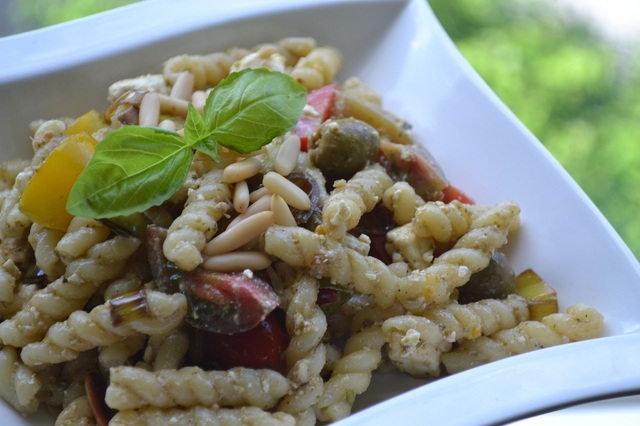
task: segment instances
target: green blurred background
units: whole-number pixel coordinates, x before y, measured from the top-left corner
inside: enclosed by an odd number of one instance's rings
[[[640,222],[637,218],[640,207],[640,74],[640,50],[638,44],[624,44],[607,39],[587,21],[574,14],[568,14],[554,2],[542,0],[429,0],[431,7],[464,56],[506,104],[541,141],[567,170],[591,198],[630,247],[636,257],[640,259]],[[132,3],[136,0],[0,0],[6,12],[0,14],[0,36],[53,24]]]
[[[640,45],[614,41],[604,36],[587,20],[558,7],[558,3],[539,0],[429,0],[433,10],[461,52],[494,91],[561,163],[595,203],[630,247],[636,257],[640,259],[640,136]],[[631,7],[628,13],[638,13],[637,5],[627,2]]]

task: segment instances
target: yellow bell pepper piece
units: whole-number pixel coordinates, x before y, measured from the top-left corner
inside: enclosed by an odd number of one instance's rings
[[[23,213],[34,222],[49,228],[63,231],[67,229],[72,217],[66,210],[66,204],[71,189],[77,178],[91,158],[95,151],[97,141],[86,133],[82,132],[67,137],[49,156],[35,173],[26,188],[21,199],[19,206]]]
[[[91,110],[76,119],[72,124],[67,127],[66,134],[71,135],[79,133],[84,132],[90,135],[103,128],[107,126],[101,114],[94,110]]]

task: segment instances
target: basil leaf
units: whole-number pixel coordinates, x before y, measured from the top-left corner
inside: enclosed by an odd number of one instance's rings
[[[152,206],[161,204],[180,188],[186,178],[193,155],[192,149],[185,139],[176,133],[155,128],[132,126],[125,126],[111,132],[97,145],[95,154],[77,180],[70,193],[67,205],[68,212],[73,215],[95,218],[105,218],[141,212]]]
[[[195,108],[191,102],[188,106],[188,114],[185,122],[184,131],[185,136],[190,144],[196,149],[208,155],[216,161],[221,161],[217,150],[217,144],[215,140],[210,137],[211,132],[207,127],[203,117]]]
[[[198,141],[208,137],[211,132],[208,130],[203,117],[195,108],[192,103],[188,103],[188,112],[184,126],[184,134],[191,145]]]
[[[220,157],[217,150],[217,143],[214,139],[209,137],[201,140],[195,143],[193,147],[197,150],[201,152],[210,156],[214,161],[218,162],[220,161]]]
[[[242,153],[249,153],[257,150],[293,127],[299,118],[306,103],[306,90],[287,75],[263,69],[247,69],[230,75],[216,86],[208,98],[202,115],[190,104],[185,123],[184,138],[177,133],[150,127],[126,126],[111,132],[98,144],[95,154],[72,188],[67,204],[67,211],[73,215],[95,218],[110,218],[142,212],[150,207],[161,204],[178,190],[185,180],[196,148],[219,162],[218,144]]]
[[[217,143],[240,153],[249,153],[257,150],[268,143],[274,138],[293,128],[301,114],[306,103],[306,90],[288,75],[262,68],[260,69],[247,69],[232,73],[217,85],[209,96],[204,108],[204,120],[207,128],[212,130],[211,136]]]

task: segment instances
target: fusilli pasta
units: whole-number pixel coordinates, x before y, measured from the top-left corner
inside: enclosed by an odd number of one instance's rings
[[[520,205],[511,200],[485,206],[452,199],[447,190],[452,188],[433,158],[415,147],[409,124],[384,109],[381,96],[354,76],[339,85],[335,80],[344,63],[341,52],[310,37],[285,37],[277,41],[205,54],[183,54],[167,59],[160,72],[125,79],[109,85],[104,115],[93,110],[82,117],[32,121],[32,159],[0,163],[0,396],[25,416],[46,405],[59,413],[55,425],[93,425],[112,415],[109,425],[312,425],[336,421],[350,414],[356,398],[369,388],[376,370],[394,369],[421,378],[433,378],[531,350],[599,336],[605,319],[593,308],[580,303],[536,321],[528,319],[532,300],[523,297],[510,272],[503,292],[467,299],[464,293],[478,281],[494,289],[499,285],[480,274],[507,267],[495,261],[509,251],[501,249],[520,225]],[[97,144],[94,159],[113,133],[123,135],[139,124],[159,145],[166,136],[186,145],[189,163],[167,197],[150,207],[128,209],[127,214],[77,214],[62,226],[48,224],[28,212],[23,195],[54,150],[78,131]],[[253,125],[271,133],[271,119],[245,120],[242,129],[224,129],[239,140],[228,145],[207,126],[226,120],[207,99],[227,76],[271,75],[264,67],[307,96],[301,115],[268,136],[263,148],[240,146]],[[287,121],[288,108],[259,103],[261,113]],[[322,149],[337,141],[343,145],[326,158]],[[330,167],[342,161],[350,165],[348,173]],[[362,146],[367,156],[350,147]],[[244,115],[234,108],[229,115]]]
[[[602,315],[593,308],[579,303],[568,308],[566,313],[553,314],[543,318],[542,322],[534,321],[524,321],[512,328],[499,331],[491,335],[463,342],[456,350],[442,356],[442,361],[449,373],[459,372],[475,366],[483,364],[510,356],[548,347],[559,345],[570,341],[590,339],[599,336],[602,331],[603,323]]]
[[[39,405],[38,392],[41,386],[41,383],[36,373],[30,368],[24,365],[20,360],[19,355],[16,349],[10,346],[4,346],[0,351],[0,396],[22,414],[29,414],[35,412]]]
[[[289,391],[289,382],[280,374],[269,369],[257,370],[236,367],[226,371],[205,371],[196,367],[186,367],[178,370],[166,369],[150,372],[136,367],[115,367],[110,372],[111,383],[107,389],[106,402],[112,408],[119,410],[131,410],[150,406],[161,408],[167,408],[175,406],[187,407],[220,405],[229,407],[254,406],[264,409],[273,408],[278,400]]]
[[[57,417],[54,426],[68,426],[72,425],[77,426],[91,426],[96,425],[96,421],[87,397],[85,396],[80,396],[64,408],[61,413]]]
[[[349,230],[356,226],[364,213],[372,210],[380,201],[384,193],[392,184],[392,180],[380,165],[374,164],[357,173],[347,181],[339,181],[325,202],[322,213],[323,219],[323,232],[335,239],[339,239]]]
[[[71,313],[67,320],[52,325],[41,342],[30,343],[22,349],[21,356],[26,365],[37,365],[62,362],[72,360],[80,353],[98,346],[106,346],[138,333],[150,335],[164,333],[179,326],[183,320],[186,313],[186,300],[182,294],[168,295],[161,292],[151,291],[147,293],[148,315],[138,320],[128,322],[120,326],[114,326],[112,322],[109,302],[94,308],[90,313],[80,310]]]
[[[163,246],[164,255],[184,270],[194,270],[202,261],[201,252],[207,241],[213,237],[218,228],[217,223],[231,206],[231,190],[228,184],[222,182],[222,170],[212,170],[201,178],[197,187],[191,191],[185,205],[184,209],[179,217],[173,221],[167,232],[167,236]]]
[[[213,424],[223,426],[259,425],[270,426],[295,426],[295,419],[286,413],[278,412],[273,413],[262,410],[256,407],[220,408],[216,406],[208,407],[197,406],[190,408],[175,408],[161,409],[153,407],[139,410],[130,410],[118,412],[110,421],[111,426],[145,425],[152,426],[156,425],[179,426],[190,424],[203,425]]]

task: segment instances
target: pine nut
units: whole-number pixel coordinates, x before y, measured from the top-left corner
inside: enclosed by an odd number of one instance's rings
[[[263,185],[273,194],[278,194],[292,207],[302,210],[309,210],[311,206],[310,200],[307,194],[300,188],[280,174],[273,172],[268,172],[263,179]]]
[[[270,257],[266,253],[255,251],[236,251],[234,252],[207,257],[205,256],[202,267],[207,270],[220,272],[240,272],[246,269],[254,271],[265,269],[270,266],[272,262]]]
[[[248,217],[257,213],[270,210],[271,202],[271,195],[267,194],[259,199],[254,203],[250,204],[246,211],[240,214],[235,218],[227,225],[227,229],[229,229]]]
[[[176,127],[174,122],[173,121],[168,119],[165,119],[159,123],[158,126],[159,128],[170,131],[176,131]]]
[[[159,121],[160,111],[160,102],[158,93],[154,92],[147,92],[143,97],[140,104],[138,122],[140,126],[157,126]]]
[[[183,100],[188,101],[190,100],[194,89],[194,78],[193,74],[189,71],[182,71],[178,76],[170,92],[170,97]]]
[[[245,211],[248,207],[250,201],[249,198],[249,193],[248,186],[246,181],[240,181],[235,184],[234,188],[233,197],[233,206],[236,212],[241,213]]]
[[[276,194],[271,197],[271,201],[270,206],[275,216],[275,224],[283,226],[297,226],[297,223],[287,204],[282,197]]]
[[[264,196],[265,195],[269,195],[269,191],[265,188],[264,187],[260,187],[250,193],[250,202],[253,203]]]
[[[184,100],[170,97],[170,96],[162,94],[158,94],[160,101],[160,111],[169,115],[177,116],[186,117],[188,110],[188,102]]]
[[[224,168],[222,181],[226,183],[233,183],[253,177],[255,175],[260,171],[262,164],[259,160],[253,157],[252,157],[230,164]]]
[[[192,93],[191,101],[197,111],[202,112],[207,98],[207,93],[201,90],[199,90]]]
[[[215,237],[206,244],[203,250],[204,254],[210,256],[230,252],[241,247],[259,236],[275,223],[275,218],[273,212],[269,211],[264,211],[251,216],[245,219],[230,229],[227,229],[223,232]]]
[[[292,134],[285,139],[280,146],[273,164],[274,170],[278,173],[284,176],[288,175],[294,170],[297,165],[301,147],[301,142],[299,136]]]

